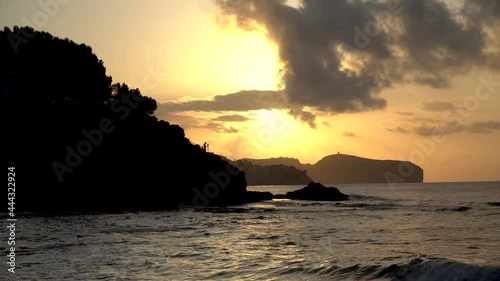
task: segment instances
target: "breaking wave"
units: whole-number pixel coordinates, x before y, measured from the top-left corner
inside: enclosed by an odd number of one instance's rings
[[[299,274],[320,279],[327,276],[329,280],[384,280],[397,281],[401,280],[408,281],[441,281],[445,280],[464,281],[500,281],[500,266],[485,266],[466,264],[445,259],[439,258],[415,258],[409,262],[402,264],[394,264],[386,266],[378,265],[369,265],[363,266],[359,265],[355,265],[347,267],[321,267],[308,269],[299,267],[292,267],[282,271],[278,274],[284,277],[287,275],[295,275]]]

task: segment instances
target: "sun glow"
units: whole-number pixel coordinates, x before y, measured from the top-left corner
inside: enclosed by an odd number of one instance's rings
[[[184,44],[180,42],[176,43],[184,46],[166,54],[162,60],[170,63],[174,62],[178,67],[169,71],[169,92],[176,90],[195,97],[204,97],[210,95],[225,94],[240,91],[244,89],[261,90],[278,90],[280,83],[279,71],[280,67],[277,46],[272,43],[261,30],[249,31],[244,31],[231,26],[217,24],[211,20],[206,23],[210,26],[205,27],[200,31],[196,31],[196,44],[191,42]],[[179,88],[188,84],[190,88]],[[185,38],[193,38],[189,35]]]
[[[255,120],[251,122],[245,135],[247,139],[245,145],[237,153],[249,157],[260,157],[260,158],[272,156],[277,157],[290,155],[299,156],[307,160],[311,156],[310,148],[317,144],[317,139],[311,139],[307,137],[313,134],[314,130],[307,125],[295,119],[284,110],[274,109],[272,110],[262,110],[250,112],[250,116]]]

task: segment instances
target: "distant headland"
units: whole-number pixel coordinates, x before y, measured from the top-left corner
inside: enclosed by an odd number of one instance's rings
[[[282,165],[295,167],[297,170],[305,171],[310,178],[314,181],[331,184],[354,184],[369,183],[414,182],[421,183],[424,179],[424,173],[422,168],[412,163],[406,161],[390,160],[376,160],[338,153],[327,156],[314,164],[302,164],[298,159],[290,158],[248,159],[239,160],[251,163],[256,166],[261,166]],[[302,184],[302,182],[298,182],[295,184]]]

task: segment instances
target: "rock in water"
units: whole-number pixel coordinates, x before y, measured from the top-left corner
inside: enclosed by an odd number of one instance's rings
[[[319,183],[311,182],[305,187],[301,189],[291,192],[286,193],[285,198],[299,200],[306,200],[327,201],[342,201],[348,199],[349,195],[344,194],[334,187],[326,187]]]
[[[268,200],[272,200],[273,198],[273,194],[269,192],[261,192],[251,191],[247,191],[246,194],[246,202],[249,203],[258,202]]]

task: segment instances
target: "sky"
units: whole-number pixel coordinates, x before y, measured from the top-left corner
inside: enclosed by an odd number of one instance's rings
[[[334,1],[326,0],[105,0],[0,0],[0,22],[1,26],[28,25],[60,37],[89,45],[105,65],[114,82],[124,82],[159,101],[156,117],[181,125],[193,143],[209,142],[211,151],[232,159],[249,158],[292,157],[300,159],[302,163],[315,163],[325,156],[337,152],[375,159],[393,159],[410,161],[423,167],[425,182],[448,181],[500,181],[500,29],[500,3],[496,0],[470,0],[466,1],[436,0],[405,1],[401,0]]]

